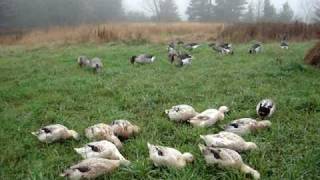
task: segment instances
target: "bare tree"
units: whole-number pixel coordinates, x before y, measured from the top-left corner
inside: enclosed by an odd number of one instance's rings
[[[303,15],[304,22],[310,23],[313,17],[314,13],[312,10],[314,7],[314,5],[317,0],[302,0],[304,1],[300,1],[300,5],[302,12],[303,10],[304,16]]]
[[[144,0],[144,9],[150,13],[159,21],[160,21],[160,1],[162,0]]]

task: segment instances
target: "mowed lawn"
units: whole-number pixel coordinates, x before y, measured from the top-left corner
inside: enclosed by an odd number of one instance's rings
[[[256,118],[255,108],[260,99],[271,98],[277,103],[277,110],[271,120],[273,124],[271,129],[258,134],[245,136],[245,140],[257,143],[259,150],[242,153],[243,161],[261,173],[262,179],[320,179],[320,70],[303,64],[304,53],[315,43],[293,43],[288,51],[283,51],[278,48],[278,44],[266,44],[262,54],[254,55],[247,54],[248,44],[235,45],[235,56],[221,56],[215,53],[205,45],[191,53],[195,58],[191,66],[178,68],[168,63],[165,45],[146,44],[142,45],[108,44],[88,44],[64,46],[53,46],[37,48],[17,46],[0,48],[0,179],[59,179],[59,174],[66,168],[82,159],[72,150],[89,142],[84,136],[84,128],[97,123],[108,123],[117,119],[128,119],[141,127],[142,131],[137,137],[124,142],[123,155],[133,163],[130,167],[122,168],[100,179],[108,179],[245,179],[249,178],[235,170],[228,170],[207,166],[198,148],[200,134],[208,134],[220,132],[225,124],[237,118],[251,117]],[[178,104],[190,104],[198,111],[225,105],[231,109],[231,113],[221,122],[210,128],[200,129],[194,128],[187,124],[177,124],[168,120],[164,113],[165,109]],[[191,152],[195,157],[195,162],[180,170],[165,168],[155,168],[149,159],[147,142],[174,147],[184,152]],[[31,133],[41,127],[53,123],[59,123],[79,132],[82,136],[80,141],[73,140],[48,145],[40,143]],[[80,69],[75,60],[80,55],[103,58],[104,68],[100,74],[94,74],[89,69]],[[131,65],[128,57],[140,53],[150,53],[157,56],[157,62],[149,65]]]

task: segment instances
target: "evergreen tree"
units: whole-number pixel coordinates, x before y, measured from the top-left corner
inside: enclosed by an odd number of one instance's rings
[[[264,3],[263,13],[264,13],[263,17],[263,21],[265,21],[270,22],[275,20],[277,15],[275,7],[271,4],[270,0],[265,0]]]
[[[212,2],[211,0],[191,0],[186,12],[186,13],[188,16],[189,21],[208,21],[212,20],[213,15],[212,10],[213,7]]]
[[[246,0],[216,0],[216,4],[213,8],[214,16],[215,20],[223,22],[235,22],[239,21],[242,15],[243,15],[243,11],[247,8],[245,7],[247,3]]]
[[[251,3],[248,5],[248,9],[246,13],[244,14],[243,19],[244,22],[252,23],[255,22],[255,15],[254,10],[253,3]]]
[[[160,21],[166,22],[179,21],[180,19],[178,12],[178,9],[176,3],[175,4],[174,0],[163,0],[161,1],[160,2]]]
[[[281,11],[279,15],[279,21],[284,22],[289,22],[293,19],[294,13],[288,2],[284,3]]]

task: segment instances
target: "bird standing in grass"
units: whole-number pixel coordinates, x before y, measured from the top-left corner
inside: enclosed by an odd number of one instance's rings
[[[237,169],[246,174],[250,174],[252,175],[254,179],[260,179],[260,173],[254,169],[244,163],[241,156],[238,152],[235,151],[230,149],[222,148],[207,147],[203,145],[199,145],[199,147],[204,157],[207,164],[210,165],[217,165],[222,168],[230,168]]]
[[[94,58],[90,60],[91,59],[89,59],[85,56],[79,56],[77,61],[80,67],[87,67],[92,69],[96,72],[100,72],[103,67],[103,64],[101,59],[97,57]]]
[[[150,158],[153,162],[156,167],[162,167],[160,166],[168,167],[181,168],[185,167],[187,163],[189,163],[193,162],[194,159],[192,154],[190,153],[183,153],[183,154],[179,151],[173,148],[161,146],[153,145],[148,143],[147,146],[148,146]]]
[[[60,124],[52,124],[54,125],[50,125],[43,127],[37,131],[36,132],[32,132],[33,135],[37,136],[40,142],[49,143],[53,143],[53,142],[65,140],[70,139],[74,139],[79,140],[79,135],[76,131],[72,130],[70,130],[64,126]]]

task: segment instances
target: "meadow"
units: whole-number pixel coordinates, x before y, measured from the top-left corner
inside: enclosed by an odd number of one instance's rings
[[[262,179],[320,179],[320,153],[320,87],[320,70],[302,63],[305,53],[314,45],[314,42],[292,43],[288,51],[279,50],[277,43],[266,44],[263,53],[255,55],[247,54],[248,44],[236,44],[234,56],[220,56],[204,45],[191,53],[195,57],[191,66],[177,68],[168,62],[165,44],[84,43],[71,45],[31,47],[24,45],[0,46],[0,117],[1,121],[0,132],[0,179],[59,179],[58,175],[66,168],[81,160],[72,148],[80,147],[89,141],[84,137],[84,129],[96,123],[108,123],[117,119],[128,119],[141,127],[142,131],[138,136],[125,142],[122,152],[132,163],[131,167],[121,168],[115,172],[99,179],[246,179],[249,178],[235,170],[228,170],[207,166],[198,148],[200,134],[208,134],[220,132],[224,125],[237,118],[256,117],[255,106],[261,99],[271,98],[277,103],[277,111],[271,119],[272,129],[257,134],[244,136],[246,140],[255,142],[260,149],[242,154],[243,160],[261,173]],[[177,124],[168,120],[163,111],[171,106],[184,103],[192,105],[199,112],[211,107],[216,108],[222,105],[228,106],[231,110],[224,120],[212,127],[203,129],[194,128],[187,124]],[[195,162],[180,170],[165,168],[155,168],[148,158],[147,142],[174,147],[185,152],[191,152],[195,157]],[[79,132],[82,136],[80,141],[69,141],[47,145],[39,142],[30,132],[51,123],[60,123]],[[80,55],[103,58],[104,68],[101,73],[95,74],[89,70],[79,68],[75,59]],[[157,62],[149,65],[130,65],[129,56],[145,52],[157,55]]]

